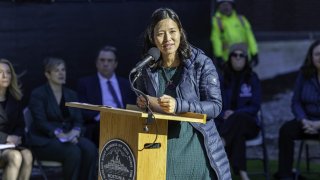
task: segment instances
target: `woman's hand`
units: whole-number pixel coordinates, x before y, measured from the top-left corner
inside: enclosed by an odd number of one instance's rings
[[[80,137],[80,132],[81,134],[80,130],[72,129],[72,130],[67,133],[67,134],[69,137],[69,139],[73,139],[75,136],[76,138]]]
[[[312,121],[305,119],[302,120],[302,125],[305,133],[310,134],[317,134],[319,129],[320,129],[320,121]]]
[[[68,141],[68,137],[66,133],[61,132],[59,133],[55,133],[56,137],[60,140],[59,141],[63,143]]]
[[[229,118],[234,112],[233,110],[226,110],[224,114],[223,119],[225,119],[225,120]]]
[[[174,114],[175,112],[176,106],[176,102],[175,98],[172,97],[167,95],[164,95],[159,98],[158,99],[158,103],[163,111],[166,113]]]
[[[142,108],[146,108],[147,103],[146,99],[142,96],[141,95],[137,97],[136,103],[138,107]]]
[[[80,130],[73,129],[71,130],[67,133],[65,134],[67,139],[68,139],[67,142],[71,142],[72,144],[76,144],[78,143],[78,139],[80,136]]]
[[[7,138],[7,143],[14,144],[16,146],[20,145],[22,143],[21,138],[20,136],[14,135],[8,135]]]
[[[75,137],[69,141],[73,144],[77,144],[78,142],[78,137]]]

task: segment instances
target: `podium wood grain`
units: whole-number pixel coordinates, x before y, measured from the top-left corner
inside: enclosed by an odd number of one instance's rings
[[[148,125],[149,131],[145,133],[144,128],[148,114],[140,111],[134,106],[127,106],[132,110],[126,109],[109,108],[101,106],[71,102],[65,104],[70,107],[72,107],[100,111],[100,131],[99,154],[100,154],[105,144],[112,139],[119,139],[126,142],[132,151],[136,160],[136,180],[165,180],[166,178],[167,138],[168,120],[183,121],[205,123],[206,121],[206,115],[201,114],[189,113],[179,114],[178,116],[159,114],[154,114],[156,120],[150,125]],[[145,144],[149,143],[153,143],[156,138],[156,142],[161,144],[161,148],[144,149]],[[99,180],[101,179],[100,173],[99,175]]]

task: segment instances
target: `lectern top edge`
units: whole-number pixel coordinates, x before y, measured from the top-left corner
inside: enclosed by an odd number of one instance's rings
[[[66,102],[65,106],[90,110],[99,111],[104,111],[106,112],[111,111],[114,113],[125,114],[134,116],[138,116],[143,118],[147,118],[148,114],[144,112],[135,109],[133,110],[126,109],[122,109],[105,106],[89,104],[85,103],[73,102]],[[170,115],[166,114],[154,113],[155,118],[158,119],[167,120],[182,121],[191,122],[202,123],[206,123],[206,116],[205,114],[201,114],[193,113],[187,112],[189,113],[185,113],[177,115]]]

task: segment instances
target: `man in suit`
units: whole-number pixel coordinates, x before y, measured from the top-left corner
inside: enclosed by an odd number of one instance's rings
[[[81,102],[86,103],[100,105],[104,105],[119,108],[125,108],[126,104],[134,104],[136,99],[135,95],[131,89],[129,81],[127,79],[120,77],[116,75],[115,71],[118,65],[117,55],[117,51],[115,47],[109,46],[104,46],[99,52],[97,57],[96,62],[97,73],[91,76],[86,77],[82,78],[78,81],[78,94]],[[98,111],[83,110],[83,115],[85,119],[86,123],[87,132],[86,133],[87,137],[94,141],[97,146],[99,145],[99,127],[100,115]]]

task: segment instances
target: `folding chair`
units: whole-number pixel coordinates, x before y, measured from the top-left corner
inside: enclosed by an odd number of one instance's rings
[[[246,158],[248,159],[246,160],[261,160],[263,164],[263,168],[264,168],[263,172],[248,172],[248,174],[257,175],[261,174],[264,175],[266,180],[268,180],[270,179],[269,174],[269,165],[268,167],[269,162],[266,144],[265,139],[264,123],[262,114],[261,109],[258,113],[258,118],[260,125],[260,131],[256,138],[252,139],[246,141],[246,147],[260,147],[262,150],[263,157]]]
[[[313,173],[320,174],[320,171],[311,171],[310,166],[310,161],[318,159],[319,161],[320,157],[320,156],[315,156],[317,155],[310,156],[309,151],[309,145],[313,143],[320,143],[320,140],[314,139],[309,139],[307,140],[301,140],[299,149],[298,154],[296,166],[295,180],[298,180],[299,176],[301,173],[301,167],[300,169],[302,155],[303,151],[303,147],[305,146],[305,150],[306,156],[305,155],[306,161],[306,171],[309,175],[309,173]]]
[[[29,147],[32,152],[34,159],[34,166],[35,166],[39,167],[40,171],[41,174],[44,180],[48,180],[48,178],[45,172],[44,167],[49,168],[58,168],[62,169],[62,163],[57,161],[53,161],[39,160],[38,159],[35,153],[33,152],[31,147]],[[25,131],[27,136],[29,136],[30,132],[29,132],[31,125],[33,121],[33,119],[30,110],[26,107],[23,111],[24,118],[25,124]]]

